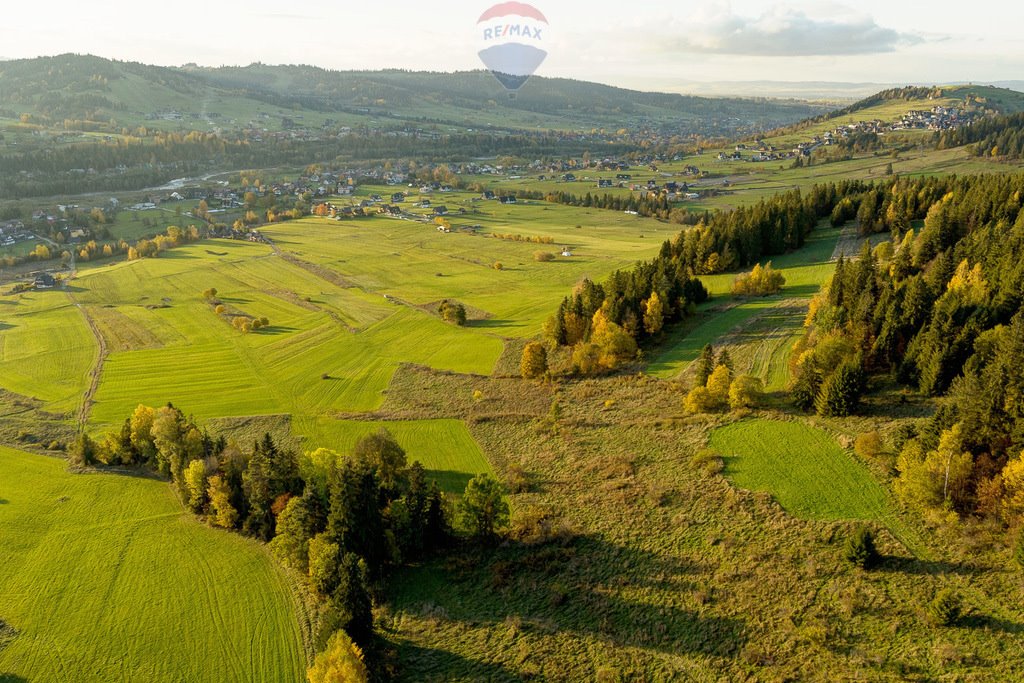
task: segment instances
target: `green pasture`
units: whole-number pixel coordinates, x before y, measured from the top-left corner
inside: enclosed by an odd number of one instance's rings
[[[88,376],[98,353],[97,344],[82,314],[62,290],[47,290],[0,296],[0,386],[7,390],[43,401],[51,412],[74,412],[88,384]]]
[[[481,313],[467,328],[508,337],[532,337],[576,283],[586,276],[599,282],[615,269],[631,267],[637,259],[653,257],[663,241],[678,234],[679,226],[598,209],[584,210],[536,202],[506,206],[494,201],[473,203],[465,192],[431,198],[434,204],[443,204],[453,211],[460,205],[468,207],[468,213],[447,215],[453,232],[439,233],[434,224],[379,216],[347,221],[312,218],[269,226],[262,231],[282,250],[336,272],[365,293],[393,297],[418,306],[433,304],[445,298],[457,300]],[[493,234],[510,234],[553,239],[551,244],[497,239]],[[535,252],[555,253],[555,260],[548,262],[535,261]],[[425,216],[429,210],[413,209],[409,201],[402,207]],[[568,247],[573,256],[561,257],[562,247]],[[479,225],[475,232],[464,230]]]
[[[820,429],[796,422],[755,419],[735,423],[712,432],[710,445],[725,461],[725,475],[740,488],[771,493],[783,508],[792,514],[809,519],[837,520],[850,519],[884,521],[890,514],[889,503],[883,488],[873,479],[869,471],[841,448],[832,435]]]
[[[493,473],[492,467],[462,421],[446,419],[379,422],[335,419],[327,417],[300,420],[294,425],[295,431],[304,437],[304,447],[308,450],[317,447],[325,447],[343,453],[350,453],[359,438],[383,428],[391,432],[406,452],[408,462],[419,461],[427,471],[428,478],[437,480],[442,489],[451,494],[461,494],[472,475],[483,473]]]
[[[338,410],[361,411],[376,408],[398,363],[411,362],[459,372],[488,373],[502,351],[502,341],[481,329],[454,327],[419,309],[369,297],[360,290],[339,287],[271,253],[267,246],[227,241],[214,241],[166,252],[161,258],[121,263],[85,271],[75,282],[75,296],[98,322],[109,350],[91,418],[97,425],[118,422],[139,402],[157,406],[169,400],[202,418],[277,413],[315,415]],[[235,330],[201,294],[212,286],[230,313],[269,318],[271,327],[246,335]]]
[[[17,632],[6,648],[0,647],[0,680],[74,683],[120,681],[266,682],[302,679],[306,662],[295,602],[287,579],[263,546],[240,536],[211,529],[184,512],[167,483],[147,478],[112,474],[77,475],[66,472],[64,461],[0,448],[0,601],[0,618]]]

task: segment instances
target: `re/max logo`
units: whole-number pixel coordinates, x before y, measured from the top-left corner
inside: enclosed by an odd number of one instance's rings
[[[507,24],[503,26],[499,25],[493,27],[485,28],[483,34],[483,40],[493,40],[510,37],[523,37],[538,40],[542,40],[541,28],[517,24]]]

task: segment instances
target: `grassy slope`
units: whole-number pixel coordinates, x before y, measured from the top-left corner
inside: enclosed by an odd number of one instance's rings
[[[0,374],[5,389],[44,401],[52,412],[73,412],[88,384],[88,374],[97,354],[97,344],[82,315],[62,291],[50,290],[0,297]]]
[[[506,386],[511,380],[461,377],[419,370],[399,373],[382,411],[400,416],[415,406],[430,415],[427,397],[443,393],[457,398],[442,411],[464,418],[501,475],[512,465],[522,466],[534,482],[529,491],[510,497],[519,521],[540,511],[572,530],[558,541],[534,546],[513,539],[495,548],[474,550],[405,570],[395,581],[390,606],[380,614],[383,633],[398,648],[402,680],[417,681],[624,680],[931,680],[950,675],[979,680],[1017,680],[1024,672],[1019,641],[1024,625],[1019,574],[1006,571],[1006,551],[972,543],[969,534],[953,544],[926,533],[927,559],[917,559],[898,538],[883,529],[877,534],[885,560],[877,572],[855,570],[842,560],[842,543],[852,524],[790,515],[766,494],[737,490],[723,477],[690,462],[723,417],[678,418],[680,396],[672,384],[637,375],[563,383],[558,391],[565,415],[557,435],[536,428],[550,401],[551,387],[535,383]],[[841,515],[881,519],[889,529],[908,523],[898,511],[889,520],[880,489],[863,470],[852,470],[834,443],[810,429],[795,436],[816,455],[823,450],[836,471],[867,490],[853,502],[838,498]],[[946,584],[963,590],[971,612],[961,628],[939,629],[929,625],[922,608]],[[460,400],[475,388],[495,399],[486,407]]]
[[[727,274],[704,277],[704,282],[713,296],[695,325],[684,326],[670,337],[649,365],[649,373],[664,379],[676,377],[696,358],[706,344],[716,344],[725,337],[761,321],[767,327],[746,331],[747,339],[732,340],[736,343],[753,343],[761,347],[754,352],[762,359],[767,356],[771,361],[757,361],[752,369],[765,380],[770,389],[784,384],[784,371],[788,351],[806,313],[806,302],[830,276],[834,267],[830,260],[841,231],[834,228],[818,227],[802,250],[770,259],[774,267],[785,273],[786,283],[781,293],[770,297],[739,300],[736,304],[721,312],[715,310],[724,300],[734,302],[728,293],[735,274]]]
[[[73,475],[66,472],[62,461],[0,448],[0,580],[0,618],[15,628],[19,635],[0,654],[0,680],[11,674],[37,681],[187,680],[192,681],[276,681],[301,679],[305,661],[293,600],[284,575],[260,546],[241,537],[205,528],[183,512],[165,482],[114,475]]]
[[[734,483],[744,489],[770,492],[788,512],[802,518],[830,520],[854,519],[879,521],[888,515],[888,502],[883,490],[872,478],[869,472],[840,449],[837,442],[827,432],[795,422],[779,422],[760,419],[734,423],[713,433],[710,442],[712,448],[723,456],[726,476]]]

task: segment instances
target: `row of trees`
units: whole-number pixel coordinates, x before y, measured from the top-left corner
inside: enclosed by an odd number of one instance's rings
[[[970,126],[960,126],[954,129],[940,131],[935,134],[935,141],[938,149],[944,149],[971,144],[976,155],[1018,159],[1024,152],[1024,112],[1007,115],[991,116],[973,121]]]
[[[453,537],[454,514],[472,539],[488,541],[509,522],[509,509],[500,484],[487,474],[471,479],[456,511],[419,462],[408,463],[406,452],[385,429],[360,438],[349,456],[323,448],[301,455],[276,443],[268,433],[246,450],[222,437],[213,438],[172,404],[156,409],[140,405],[118,430],[97,441],[82,433],[68,451],[72,463],[81,466],[96,464],[119,465],[142,464],[167,477],[188,508],[215,526],[236,530],[266,542],[275,556],[305,577],[319,605],[317,649],[326,648],[309,674],[342,665],[365,671],[363,651],[373,653],[373,600],[380,595],[390,569],[400,564],[415,561],[447,546]]]
[[[895,253],[883,246],[873,251],[866,244],[855,262],[839,261],[833,279],[811,303],[807,321],[808,328],[794,355],[793,396],[798,405],[826,414],[845,414],[854,410],[868,374],[890,372],[901,382],[940,399],[939,409],[926,427],[901,436],[894,446],[899,453],[900,492],[906,499],[928,507],[946,507],[956,512],[991,515],[1012,524],[1021,520],[1024,507],[1014,502],[1021,496],[1018,457],[1024,447],[1024,354],[1024,247],[1024,175],[901,180],[882,189],[882,201],[891,204],[913,196],[916,212],[925,211],[924,228],[905,232]]]
[[[614,369],[637,355],[638,344],[645,340],[657,337],[665,326],[693,314],[695,306],[708,298],[708,293],[700,280],[687,274],[674,260],[659,257],[651,261],[639,263],[632,271],[615,271],[602,286],[585,279],[569,297],[564,298],[559,309],[545,324],[545,335],[555,345],[573,347],[574,368],[585,374]]]
[[[870,186],[854,181],[837,184],[815,185],[804,195],[798,190],[761,201],[756,205],[705,216],[695,227],[683,231],[674,239],[664,243],[658,256],[649,261],[639,263],[630,271],[615,271],[602,286],[584,279],[571,295],[563,300],[559,309],[545,324],[545,335],[555,345],[572,347],[575,368],[582,372],[613,368],[636,352],[637,346],[659,335],[665,326],[692,314],[694,306],[706,300],[709,294],[697,275],[715,273],[757,263],[763,256],[783,253],[800,247],[819,220],[830,215],[841,200],[864,192]],[[757,289],[769,291],[781,285],[775,273],[758,268]]]

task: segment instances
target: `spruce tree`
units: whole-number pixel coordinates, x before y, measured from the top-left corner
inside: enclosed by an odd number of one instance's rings
[[[714,370],[715,366],[715,355],[714,350],[711,344],[705,345],[697,362],[697,371],[695,379],[695,386],[703,387]]]
[[[815,401],[816,412],[821,416],[844,417],[853,413],[859,404],[860,396],[863,390],[863,374],[858,361],[848,361],[840,366],[836,371],[825,380]]]

